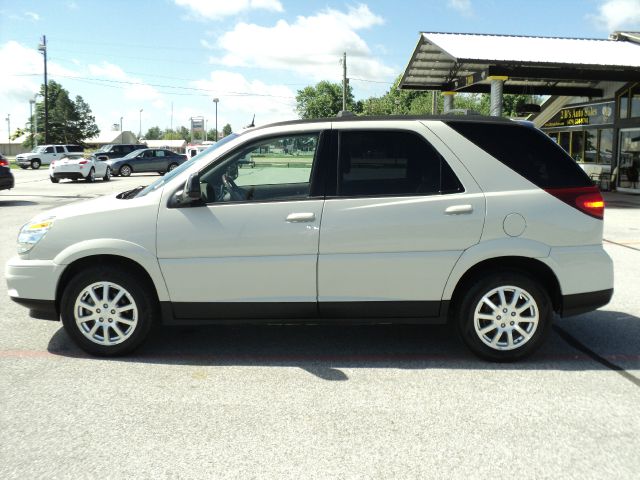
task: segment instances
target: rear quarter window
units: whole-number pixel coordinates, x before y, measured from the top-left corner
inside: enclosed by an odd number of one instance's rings
[[[544,189],[574,187],[584,187],[593,185],[587,175],[566,152],[544,133],[532,127],[516,124],[511,125],[488,123],[458,122],[448,122],[449,126],[505,165],[530,181],[537,186]]]

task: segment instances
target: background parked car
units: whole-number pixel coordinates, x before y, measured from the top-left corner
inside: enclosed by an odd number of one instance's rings
[[[149,148],[134,151],[122,158],[111,160],[107,162],[111,168],[112,175],[128,176],[132,173],[151,172],[156,172],[162,174],[172,170],[187,160],[186,155],[181,154],[177,154],[169,150],[164,149]]]
[[[5,156],[0,153],[0,190],[9,189],[14,188],[14,178],[9,166],[9,161]]]
[[[146,144],[108,144],[93,153],[93,156],[102,160],[105,160],[117,158],[121,158],[136,150],[148,148]]]
[[[16,158],[16,162],[22,169],[26,169],[30,167],[33,169],[39,169],[41,165],[49,165],[51,161],[55,161],[69,154],[82,154],[85,148],[80,145],[42,145],[34,148],[31,152],[17,155]]]
[[[100,160],[94,157],[85,158],[81,155],[69,155],[59,160],[52,161],[49,167],[49,175],[52,183],[58,183],[60,179],[83,180],[88,182],[92,182],[97,178],[101,178],[105,181],[109,181],[111,177],[111,170],[106,160]]]

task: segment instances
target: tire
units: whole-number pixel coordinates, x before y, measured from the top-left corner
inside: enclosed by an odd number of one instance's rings
[[[102,266],[81,271],[72,278],[65,288],[61,300],[61,315],[64,328],[76,344],[85,351],[95,356],[115,356],[127,354],[139,347],[147,337],[154,321],[159,315],[158,302],[147,282],[137,276],[116,267]]]
[[[40,160],[36,159],[33,159],[30,164],[31,168],[35,170],[40,168],[41,164]]]
[[[132,172],[132,168],[128,165],[123,165],[119,170],[119,175],[124,177],[128,177],[130,176]]]
[[[102,178],[104,182],[105,181],[110,181],[111,177],[111,170],[108,166],[107,168],[104,177]]]
[[[551,302],[548,292],[534,279],[523,273],[514,271],[504,271],[477,277],[465,294],[457,310],[456,322],[458,331],[465,343],[473,353],[486,360],[501,362],[515,361],[529,356],[540,347],[550,329],[552,314]]]
[[[24,170],[28,169],[29,168],[28,166],[20,165],[20,168]]]
[[[89,173],[85,179],[86,182],[89,183],[93,183],[95,180],[95,172],[94,168],[91,168],[89,172]]]
[[[59,183],[59,179],[58,178],[50,177],[51,182],[55,184]]]
[[[172,163],[168,166],[168,170],[167,171],[169,172],[173,170],[178,167],[178,164],[176,163]]]

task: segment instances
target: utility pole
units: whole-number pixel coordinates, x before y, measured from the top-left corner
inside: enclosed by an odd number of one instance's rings
[[[215,140],[217,143],[218,139],[218,107],[219,98],[214,98],[213,101],[215,104]]]
[[[32,147],[33,147],[34,139],[35,139],[34,134],[34,130],[33,119],[34,121],[33,112],[33,107],[35,103],[35,99],[29,99],[30,111],[29,124],[30,122],[30,131],[32,143]]]
[[[8,140],[10,144],[11,138],[10,119],[10,114],[7,114],[6,121],[7,121],[8,129]]]
[[[49,124],[48,119],[49,115],[48,108],[48,92],[47,69],[47,48],[46,37],[44,34],[38,48],[39,52],[43,53],[44,61],[44,101],[45,117],[44,121],[45,139],[45,144],[49,144],[49,131],[48,126]]]
[[[138,139],[142,138],[141,131],[141,115],[143,111],[142,107],[139,111],[139,132]]]
[[[348,82],[347,75],[346,54],[346,52],[343,52],[343,58],[342,62],[343,66],[343,95],[342,110],[346,112],[347,92]]]

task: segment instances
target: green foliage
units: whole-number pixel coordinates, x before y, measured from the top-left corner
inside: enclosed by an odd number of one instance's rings
[[[232,128],[230,124],[228,122],[223,128],[222,133],[223,137],[227,136],[232,133]]]
[[[84,100],[81,96],[76,96],[74,101],[69,96],[69,92],[58,83],[54,81],[48,81],[48,104],[49,110],[48,137],[49,143],[64,143],[85,145],[85,140],[96,136],[100,133],[89,105]],[[38,144],[45,143],[45,120],[44,97],[44,84],[40,91],[41,101],[37,102],[34,117],[37,116],[38,134]],[[34,143],[30,135],[24,146],[32,147]],[[26,124],[29,131],[37,119],[33,118]]]
[[[342,109],[342,85],[337,83],[332,83],[328,81],[321,81],[315,87],[308,86],[301,90],[298,90],[296,97],[296,110],[300,117],[304,119],[322,118],[336,116]],[[355,103],[351,87],[347,87],[347,110],[357,113],[362,108],[362,104]]]
[[[144,137],[145,139],[150,140],[157,140],[162,139],[163,133],[159,126],[155,126],[150,128],[149,128],[147,132]]]

